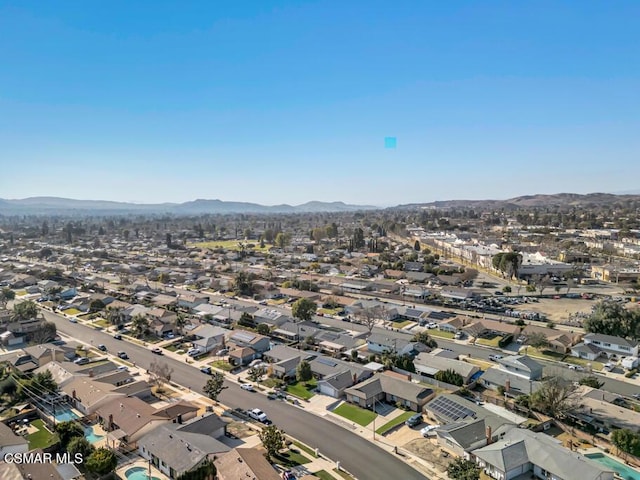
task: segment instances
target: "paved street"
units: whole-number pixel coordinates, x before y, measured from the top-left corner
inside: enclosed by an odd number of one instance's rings
[[[361,480],[416,479],[424,479],[425,477],[393,455],[346,429],[307,412],[302,409],[283,402],[268,400],[266,396],[241,390],[237,384],[226,382],[227,389],[220,395],[220,401],[232,408],[260,408],[284,431],[313,447],[318,447],[321,453],[336,461],[340,461],[342,466]],[[67,319],[59,315],[44,311],[45,318],[56,323],[58,331],[87,343],[104,344],[110,352],[125,351],[136,365],[146,368],[158,357],[147,348],[127,342],[116,340],[110,335],[77,323],[72,323]],[[178,380],[180,384],[200,392],[208,377],[195,368],[165,355],[164,360],[174,369],[173,378]]]

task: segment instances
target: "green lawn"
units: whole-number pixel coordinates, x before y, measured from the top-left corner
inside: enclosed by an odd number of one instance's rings
[[[39,429],[38,431],[27,436],[28,441],[30,450],[47,447],[51,445],[57,441],[57,435],[49,431],[45,426],[41,419],[38,419],[31,422],[31,425]]]
[[[290,468],[305,464],[311,462],[311,460],[305,456],[297,452],[289,450],[289,451],[281,453],[275,456],[274,459],[277,463],[283,466]]]
[[[172,352],[175,352],[183,347],[181,342],[177,342],[165,346],[164,348]]]
[[[411,324],[415,323],[414,321],[410,320],[404,320],[406,321],[398,322],[393,322],[394,329],[395,328],[403,328]]]
[[[76,315],[81,313],[82,312],[74,308],[71,308],[63,311],[67,315]]]
[[[19,290],[15,292],[15,295],[19,297],[28,295],[26,294],[28,293],[24,290]]]
[[[311,456],[315,458],[316,458],[316,455],[314,450],[307,446],[295,440],[293,440],[293,444],[299,449],[304,451]]]
[[[307,400],[313,397],[314,393],[310,391],[313,390],[317,387],[317,379],[313,379],[308,382],[296,382],[295,384],[287,385],[286,389],[287,393],[288,393],[302,399]]]
[[[527,346],[521,348],[519,353],[528,355],[534,358],[538,358],[555,362],[564,362],[585,367],[590,363],[593,370],[602,370],[603,366],[601,362],[587,360],[555,352],[548,350],[540,350],[533,347]]]
[[[429,331],[428,329],[428,334],[433,337],[438,337],[442,338],[453,339],[455,336],[455,334],[451,332],[444,331],[437,329],[430,329]]]
[[[331,474],[324,470],[312,473],[321,480],[335,480],[335,477],[331,475]]]
[[[353,480],[353,477],[347,473],[341,470],[335,469],[333,471],[346,480]]]
[[[325,315],[337,315],[343,309],[336,309],[320,308],[317,313],[321,313]]]
[[[287,303],[288,299],[286,298],[282,298],[284,299],[276,299],[278,300],[271,299],[267,301],[267,304],[270,305],[281,305]]]
[[[373,421],[377,414],[369,410],[361,408],[357,406],[346,403],[342,404],[332,411],[334,413],[350,420],[362,426],[367,426]]]
[[[94,321],[93,324],[96,325],[106,328],[107,328],[111,325],[110,324],[107,320],[103,319],[101,319]]]
[[[260,248],[260,242],[251,240],[252,241],[236,240],[221,240],[219,241],[214,241],[193,243],[189,245],[192,246],[205,249],[215,249],[222,248],[228,250],[232,250],[237,251],[241,249],[240,244],[244,244],[246,249],[264,252],[271,248],[271,245],[265,244],[264,248]],[[247,246],[251,244],[255,246],[251,249]]]
[[[415,414],[415,412],[407,411],[383,425],[377,429],[376,428],[376,433],[382,435],[401,424],[402,424],[409,418]]]
[[[476,341],[477,344],[494,347],[499,347],[499,343],[502,338],[501,336],[495,336],[489,339],[485,338],[478,338]]]
[[[211,362],[209,365],[218,369],[229,372],[233,370],[235,367],[230,363],[222,360],[218,360],[218,361]]]

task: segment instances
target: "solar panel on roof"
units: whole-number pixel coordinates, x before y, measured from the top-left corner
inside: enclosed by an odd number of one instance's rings
[[[249,342],[253,341],[256,337],[255,335],[248,332],[237,332],[232,336],[236,339],[245,342]]]
[[[332,367],[334,367],[338,364],[336,362],[328,358],[320,357],[322,358],[318,358],[317,361],[318,363]]]
[[[475,413],[473,410],[469,409],[446,397],[439,397],[428,406],[431,410],[455,421],[469,417],[475,417]]]

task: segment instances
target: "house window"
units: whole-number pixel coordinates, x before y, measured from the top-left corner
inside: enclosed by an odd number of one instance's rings
[[[630,347],[626,346],[618,346],[618,347],[620,350],[629,351],[631,350]]]
[[[611,347],[611,344],[609,343],[604,343],[604,346],[607,347]]]

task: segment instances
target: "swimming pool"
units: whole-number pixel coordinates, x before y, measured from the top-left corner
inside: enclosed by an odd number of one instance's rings
[[[125,473],[127,480],[149,480],[148,468],[143,467],[135,467],[128,469]],[[158,477],[152,476],[150,480],[160,480]]]
[[[90,426],[89,426],[84,429],[85,438],[92,444],[97,442],[104,438],[104,436],[95,434],[94,429],[94,427]]]
[[[62,409],[56,409],[56,412],[54,416],[57,422],[62,422],[76,420],[80,418],[78,415],[69,408]]]
[[[601,453],[597,453],[593,454],[586,454],[585,456],[590,459],[597,462],[614,471],[618,473],[623,479],[628,480],[640,480],[640,472],[629,467],[620,462],[619,462],[608,456]]]

